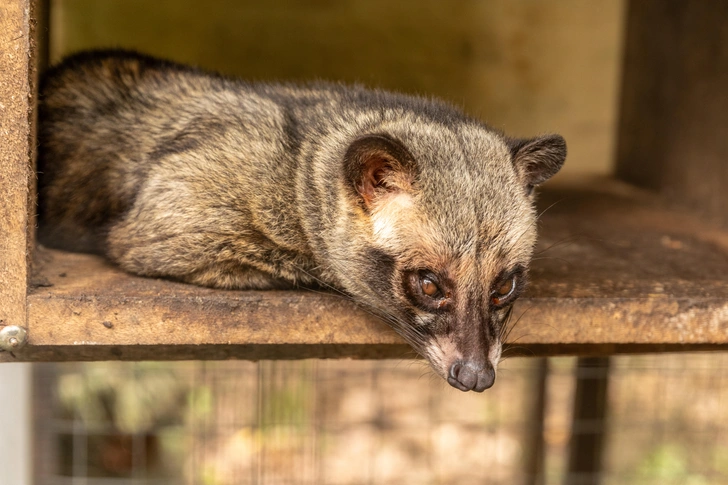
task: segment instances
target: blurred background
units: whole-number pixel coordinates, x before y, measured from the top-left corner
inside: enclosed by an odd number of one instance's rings
[[[110,47],[130,48],[252,80],[338,80],[411,93],[442,97],[465,108],[467,112],[512,135],[529,136],[555,131],[565,136],[569,147],[568,172],[607,173],[611,171],[623,26],[624,0],[457,0],[444,2],[436,0],[358,0],[259,1],[241,0],[51,0],[50,56],[53,63],[70,53],[87,48]]]
[[[496,386],[482,394],[461,393],[437,378],[419,361],[357,361],[331,360],[240,362],[44,364],[35,367],[36,485],[187,485],[229,485],[258,484],[317,485],[488,484],[492,485],[598,483],[569,471],[569,443],[577,434],[602,431],[605,444],[599,480],[604,485],[707,485],[728,483],[728,354],[663,354],[613,357],[608,371],[604,368],[580,369],[575,358],[511,358],[501,364]],[[607,378],[609,390],[605,420],[573,419],[575,388],[583,379]]]
[[[481,395],[459,393],[434,376],[421,361],[312,361],[44,364],[33,367],[35,476],[37,485],[430,484],[537,484],[594,483],[569,472],[569,443],[580,434],[599,434],[604,448],[600,479],[603,484],[728,484],[728,393],[724,375],[728,362],[725,354],[663,354],[613,357],[609,367],[578,368],[576,358],[512,358],[502,363],[496,387]],[[97,47],[129,48],[253,80],[336,80],[448,99],[493,126],[521,137],[552,132],[563,134],[570,145],[564,176],[612,174],[625,8],[623,0],[360,1],[136,0],[50,0],[50,59],[55,63],[70,52]],[[604,411],[589,419],[574,414],[577,385],[590,379],[602,382],[609,391]]]

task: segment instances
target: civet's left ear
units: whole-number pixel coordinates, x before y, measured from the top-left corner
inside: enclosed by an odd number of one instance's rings
[[[347,150],[344,159],[344,171],[351,185],[365,209],[369,211],[376,202],[388,194],[411,191],[416,172],[416,163],[406,148],[401,142],[387,134],[368,134],[353,141]]]
[[[547,135],[530,139],[508,139],[512,155],[512,160],[516,169],[523,181],[526,191],[530,194],[535,186],[544,182],[557,173],[563,165],[567,154],[566,142],[561,135]]]

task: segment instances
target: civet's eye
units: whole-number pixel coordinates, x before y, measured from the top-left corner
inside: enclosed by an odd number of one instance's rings
[[[405,275],[404,286],[406,294],[413,303],[420,308],[426,311],[437,312],[449,310],[453,304],[453,295],[452,286],[447,280],[443,280],[430,270],[425,269],[408,271]]]
[[[438,296],[441,292],[438,286],[431,278],[427,276],[423,276],[420,280],[420,287],[423,293],[428,296],[434,298]]]
[[[511,275],[506,279],[498,283],[498,285],[493,292],[491,296],[491,301],[494,306],[501,306],[507,303],[510,298],[514,294],[516,287],[516,275]]]

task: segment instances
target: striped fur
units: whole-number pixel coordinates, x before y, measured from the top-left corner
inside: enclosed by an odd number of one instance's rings
[[[51,246],[101,253],[130,273],[228,289],[266,289],[314,286],[335,288],[383,318],[429,360],[437,373],[447,379],[454,362],[465,362],[478,372],[494,373],[500,354],[500,333],[508,307],[494,308],[491,295],[505,277],[518,270],[517,292],[522,290],[537,235],[531,188],[555,174],[564,162],[565,144],[559,135],[515,141],[439,101],[335,84],[251,84],[130,52],[97,50],[72,56],[48,72],[41,88],[39,169],[41,240]],[[425,274],[433,274],[449,297],[423,303],[420,287]],[[463,386],[479,391],[486,387],[487,376]]]

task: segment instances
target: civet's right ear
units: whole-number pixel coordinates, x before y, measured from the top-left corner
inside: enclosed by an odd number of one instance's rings
[[[344,161],[344,168],[347,179],[358,195],[365,209],[370,210],[373,204],[381,197],[399,191],[410,191],[416,174],[416,166],[413,158],[403,144],[387,134],[374,134],[361,137],[356,140],[348,147]]]
[[[546,181],[558,172],[564,164],[567,152],[566,143],[563,137],[559,135],[548,135],[530,139],[509,139],[508,143],[511,150],[513,163],[523,182],[527,193],[531,193],[534,187]]]

